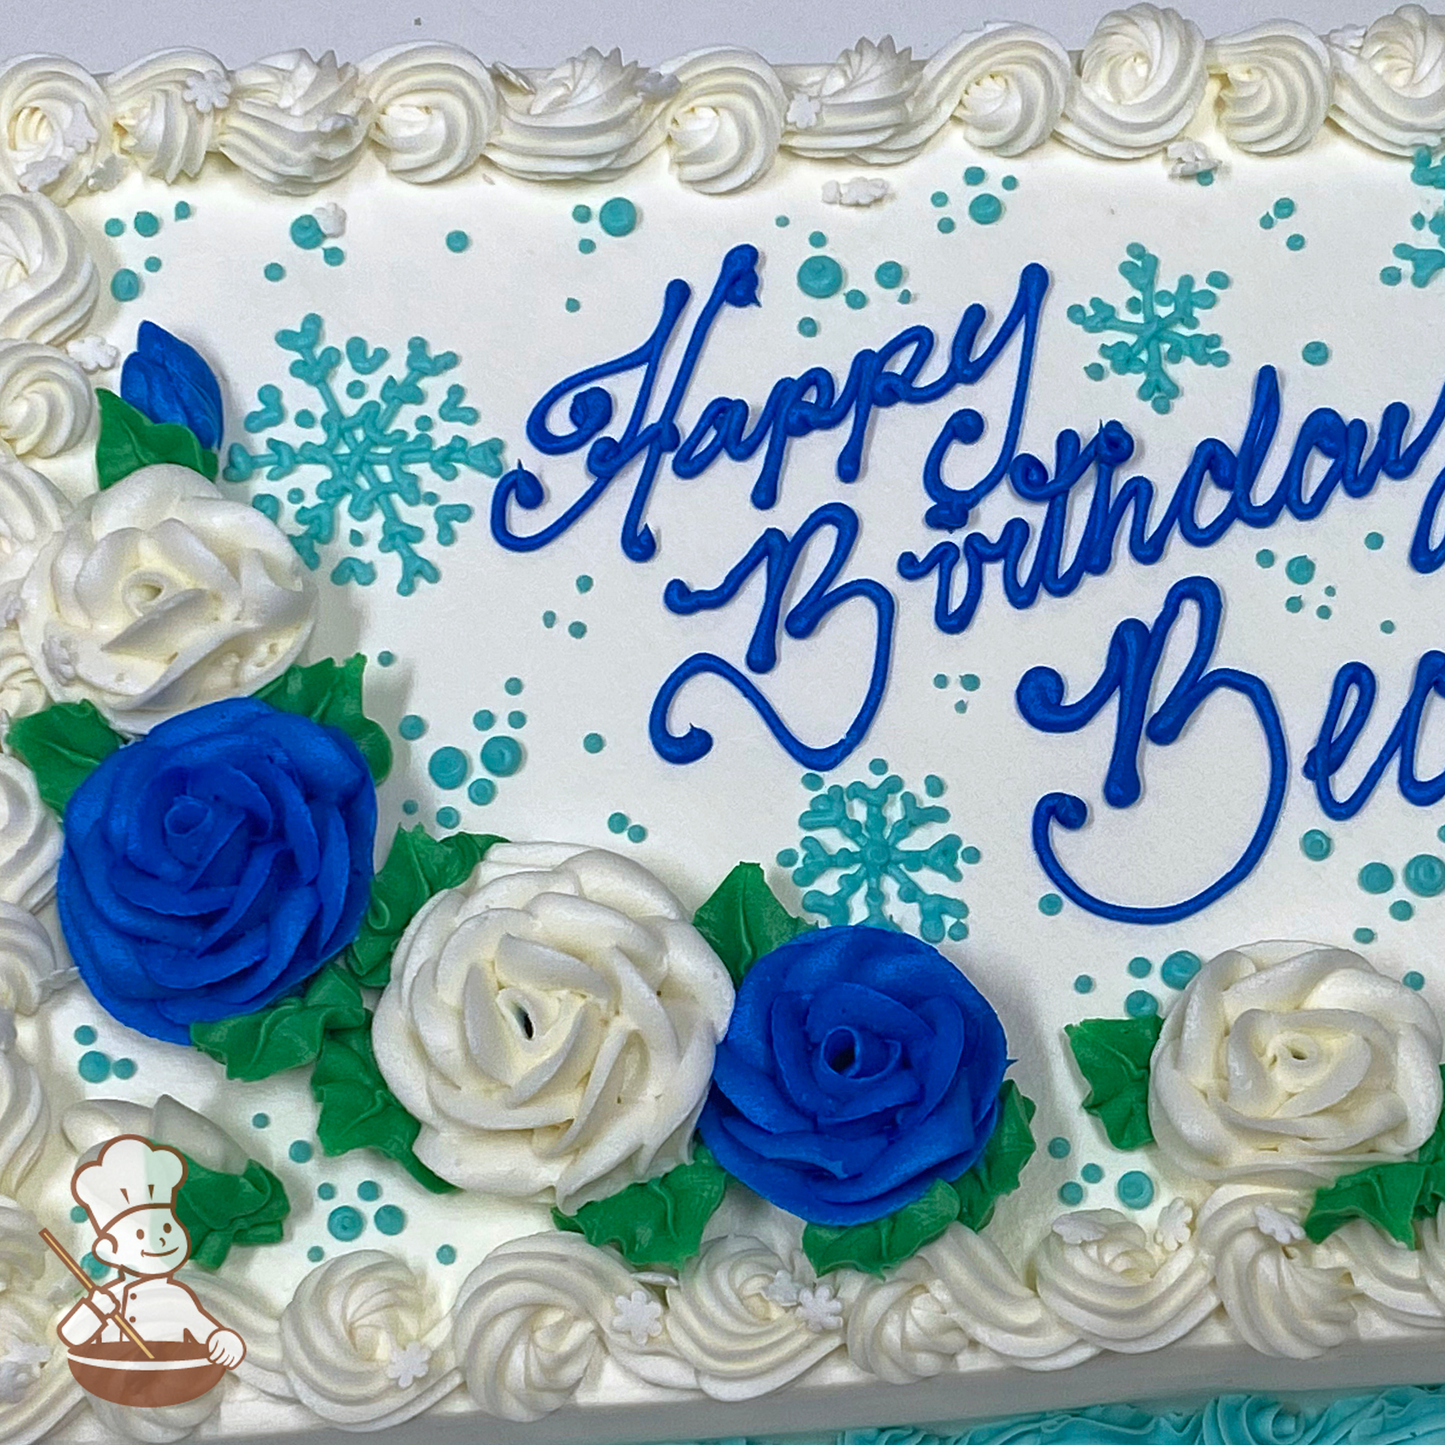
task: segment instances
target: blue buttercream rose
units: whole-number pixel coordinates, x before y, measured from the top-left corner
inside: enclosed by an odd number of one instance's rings
[[[354,938],[369,902],[376,817],[375,788],[362,755],[344,733],[253,699],[220,701],[180,715],[106,758],[78,787],[67,805],[57,891],[61,923],[77,967],[94,996],[115,1018],[147,1035],[179,1043],[189,1042],[189,1024],[256,1011],[305,980]]]
[[[805,933],[757,961],[740,984],[730,1026],[716,1056],[711,1095],[698,1124],[702,1137],[722,1167],[771,1202],[815,1224],[852,1225],[879,1219],[921,1197],[937,1179],[954,1180],[976,1162],[997,1122],[1000,1089],[1008,1062],[1004,1032],[995,1011],[969,981],[934,948],[906,934],[853,925]]]

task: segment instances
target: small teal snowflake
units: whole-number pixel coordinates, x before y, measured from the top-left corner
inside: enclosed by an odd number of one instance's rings
[[[799,819],[799,825],[808,835],[831,832],[841,835],[841,843],[831,850],[813,836],[804,837],[792,880],[803,889],[802,908],[836,927],[853,921],[854,899],[861,895],[864,923],[896,930],[900,925],[888,911],[890,903],[917,908],[919,936],[931,943],[966,937],[968,908],[962,899],[925,889],[918,875],[933,874],[957,884],[963,878],[958,863],[978,861],[977,849],[965,848],[958,833],[947,833],[926,844],[916,841],[915,834],[950,821],[950,811],[938,803],[924,803],[903,785],[901,776],[887,773],[886,763],[876,759],[870,766],[878,781],[824,786],[815,773],[805,776],[805,785],[819,790]],[[838,876],[832,893],[809,887],[832,872]],[[930,775],[925,790],[936,798],[943,790],[942,781]]]
[[[1427,286],[1440,271],[1445,270],[1445,207],[1438,207],[1431,213],[1418,209],[1411,217],[1411,224],[1416,233],[1429,231],[1436,239],[1435,244],[1424,247],[1405,242],[1393,246],[1392,255],[1409,265],[1412,285],[1419,289]],[[1445,159],[1432,163],[1430,150],[1421,147],[1415,153],[1411,175],[1413,183],[1427,188],[1445,190]],[[1401,283],[1405,273],[1397,266],[1387,266],[1380,272],[1381,280],[1392,287]]]
[[[1181,393],[1168,368],[1187,359],[1199,365],[1221,367],[1230,362],[1217,333],[1200,333],[1199,312],[1212,309],[1218,302],[1217,292],[1230,286],[1229,276],[1216,270],[1207,275],[1207,288],[1196,287],[1192,276],[1181,275],[1171,290],[1158,288],[1159,258],[1137,242],[1127,245],[1127,258],[1117,269],[1137,294],[1127,297],[1123,316],[1113,304],[1093,296],[1087,310],[1081,304],[1068,307],[1067,318],[1091,334],[1119,334],[1123,339],[1101,344],[1098,351],[1116,375],[1136,375],[1142,378],[1136,394],[1157,413],[1166,414]],[[1090,379],[1103,380],[1108,371],[1097,361],[1083,368]]]
[[[391,354],[355,335],[346,341],[344,355],[350,379],[342,383],[343,351],[335,346],[322,346],[323,318],[312,312],[296,330],[279,330],[275,339],[281,350],[295,354],[288,373],[315,392],[316,405],[297,408],[290,417],[293,427],[312,436],[276,434],[288,418],[281,387],[268,384],[258,388],[258,407],[244,418],[245,430],[255,437],[270,432],[264,450],[251,451],[239,441],[230,446],[223,475],[228,482],[247,483],[260,471],[267,481],[281,481],[295,474],[314,482],[310,492],[296,484],[284,496],[298,530],[288,533],[298,553],[313,571],[322,565],[321,549],[334,543],[348,522],[346,538],[351,548],[395,556],[401,569],[396,591],[410,596],[420,581],[435,583],[440,575],[436,563],[421,552],[429,533],[412,516],[429,511],[434,543],[446,547],[455,540],[456,528],[474,515],[471,502],[443,498],[423,482],[424,471],[440,482],[455,482],[463,469],[491,477],[502,475],[502,442],[497,438],[474,442],[459,432],[442,441],[433,434],[437,421],[469,428],[480,418],[461,385],[449,385],[434,414],[420,414],[401,426],[406,410],[425,406],[429,395],[422,383],[445,375],[459,364],[456,352],[433,353],[424,338],[409,340],[403,374],[378,376]],[[328,574],[334,583],[371,584],[377,575],[376,562],[353,552],[340,558]],[[275,494],[259,493],[252,497],[253,506],[281,524],[283,500]]]

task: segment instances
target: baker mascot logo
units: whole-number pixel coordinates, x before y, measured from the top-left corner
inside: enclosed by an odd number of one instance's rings
[[[95,1159],[75,1170],[71,1190],[96,1233],[92,1256],[118,1273],[117,1279],[95,1284],[46,1230],[43,1238],[87,1288],[87,1295],[58,1324],[58,1333],[68,1347],[71,1372],[85,1391],[119,1405],[150,1407],[182,1403],[206,1393],[245,1358],[245,1345],[241,1337],[212,1318],[191,1290],[173,1277],[190,1256],[190,1240],[174,1210],[175,1194],[186,1177],[187,1165],[181,1153],[130,1134],[107,1141]]]

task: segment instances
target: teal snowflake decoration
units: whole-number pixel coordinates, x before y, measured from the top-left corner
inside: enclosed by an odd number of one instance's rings
[[[230,445],[223,477],[241,484],[262,473],[266,481],[309,480],[310,488],[295,484],[284,494],[296,531],[283,522],[283,498],[268,492],[253,495],[252,504],[285,528],[305,565],[314,570],[322,566],[322,550],[336,542],[344,526],[352,551],[336,562],[329,574],[332,583],[370,585],[378,575],[375,561],[357,554],[364,548],[395,557],[400,569],[397,592],[411,596],[419,582],[437,583],[440,570],[422,550],[430,539],[443,548],[454,543],[457,527],[474,516],[470,502],[441,497],[432,484],[456,482],[463,469],[495,479],[502,473],[502,442],[497,438],[474,442],[459,432],[442,441],[433,433],[438,421],[466,429],[480,419],[461,385],[449,384],[433,414],[410,414],[428,403],[425,383],[442,377],[458,365],[456,352],[433,353],[423,337],[409,340],[401,374],[380,375],[391,354],[353,335],[342,349],[322,345],[323,319],[314,312],[304,317],[299,328],[276,333],[277,346],[295,356],[288,373],[315,393],[315,406],[296,409],[289,418],[296,434],[279,435],[288,415],[281,387],[268,384],[258,388],[258,408],[245,416],[244,427],[251,436],[267,435],[265,448],[253,451],[239,441]]]
[[[1181,393],[1168,368],[1187,360],[1202,366],[1223,367],[1230,359],[1217,333],[1201,333],[1199,313],[1215,308],[1219,292],[1230,285],[1230,277],[1219,270],[1207,275],[1207,288],[1195,287],[1193,276],[1181,275],[1170,290],[1158,286],[1159,258],[1137,242],[1127,245],[1127,258],[1117,269],[1135,292],[1125,302],[1123,315],[1114,304],[1093,296],[1087,309],[1078,304],[1068,307],[1067,318],[1090,334],[1117,334],[1121,339],[1099,345],[1099,354],[1116,375],[1142,377],[1136,396],[1149,403],[1156,413],[1167,414]],[[1108,374],[1104,365],[1095,361],[1083,369],[1092,380],[1101,380]]]
[[[1409,265],[1412,285],[1419,289],[1427,286],[1440,271],[1445,269],[1445,207],[1438,207],[1431,215],[1420,209],[1411,216],[1411,225],[1416,232],[1430,232],[1435,238],[1435,245],[1423,246],[1403,242],[1393,246],[1392,255]],[[1415,152],[1411,175],[1412,182],[1423,187],[1445,191],[1445,159],[1432,163],[1430,150],[1421,147]],[[1386,266],[1380,273],[1382,281],[1391,286],[1400,284],[1405,275],[1399,266]]]
[[[957,884],[962,878],[959,862],[978,862],[978,849],[965,848],[958,833],[948,833],[924,844],[915,835],[950,821],[950,810],[938,803],[922,803],[897,774],[887,774],[887,764],[878,758],[869,766],[879,781],[823,786],[816,773],[805,776],[805,785],[819,790],[799,819],[799,825],[808,835],[801,840],[801,857],[790,853],[793,882],[808,890],[802,897],[802,908],[835,927],[854,921],[854,900],[861,897],[864,924],[896,929],[901,926],[888,910],[899,905],[917,910],[919,936],[932,943],[967,937],[968,908],[962,899],[926,889],[920,879],[930,874]],[[924,787],[932,798],[944,791],[942,781],[930,775]],[[837,833],[841,841],[830,849],[812,834]],[[836,873],[835,888],[830,892],[809,886]]]

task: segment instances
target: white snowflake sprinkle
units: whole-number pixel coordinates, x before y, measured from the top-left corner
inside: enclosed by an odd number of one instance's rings
[[[770,1302],[782,1308],[790,1308],[798,1304],[800,1296],[800,1289],[795,1279],[787,1270],[781,1269],[775,1273],[773,1280],[763,1289],[763,1296]]]
[[[61,685],[70,685],[76,678],[76,655],[74,641],[62,634],[52,633],[46,637],[42,646],[43,659],[47,668]]]
[[[662,1305],[645,1290],[635,1289],[629,1296],[619,1295],[614,1298],[615,1314],[611,1324],[614,1331],[629,1336],[636,1347],[641,1348],[662,1334]]]
[[[334,202],[329,202],[315,208],[312,214],[324,237],[331,238],[339,237],[344,234],[347,218],[345,210]]]
[[[1191,179],[1203,173],[1216,171],[1220,164],[1204,144],[1196,140],[1184,139],[1170,143],[1165,150],[1165,158],[1169,168],[1169,176],[1174,179]]]
[[[120,357],[119,349],[102,337],[93,334],[70,340],[66,345],[66,353],[87,373],[109,370],[115,367]]]
[[[1107,1232],[1105,1225],[1098,1219],[1088,1212],[1077,1212],[1060,1216],[1053,1222],[1052,1229],[1054,1234],[1069,1244],[1074,1245],[1096,1242],[1104,1238]]]
[[[796,130],[805,131],[814,128],[820,119],[821,105],[817,99],[801,91],[793,94],[785,117],[787,125]]]
[[[840,183],[836,180],[830,180],[824,183],[822,190],[823,203],[854,207],[867,207],[886,199],[892,192],[888,182],[880,178],[859,176]]]
[[[196,72],[188,77],[182,93],[183,99],[203,115],[222,110],[228,106],[232,92],[232,83],[229,77],[221,71],[212,69],[204,72]]]
[[[654,100],[662,100],[672,97],[681,88],[678,77],[655,70],[649,70],[636,82],[637,93],[645,99]]]
[[[400,1390],[410,1389],[416,1382],[427,1375],[432,1352],[419,1342],[413,1341],[401,1349],[393,1344],[386,1369],[388,1377],[395,1381]]]
[[[1168,1252],[1174,1252],[1185,1244],[1190,1238],[1193,1211],[1184,1199],[1176,1197],[1160,1212],[1154,1238]]]
[[[1301,1242],[1305,1237],[1305,1232],[1299,1221],[1269,1205],[1258,1205],[1254,1211],[1256,1224],[1259,1231],[1283,1246]]]
[[[24,191],[32,193],[40,191],[59,180],[66,170],[67,158],[62,154],[49,154],[26,163],[19,172],[19,182]]]
[[[817,1333],[841,1329],[843,1324],[843,1302],[835,1296],[831,1286],[819,1285],[811,1288],[805,1287],[798,1290],[797,1315],[812,1333]]]
[[[120,156],[110,153],[87,175],[85,185],[90,192],[102,192],[111,190],[125,177],[126,167]]]
[[[66,121],[61,130],[62,143],[68,156],[78,155],[91,146],[99,139],[99,133],[89,113],[82,107],[74,107],[70,112]]]

